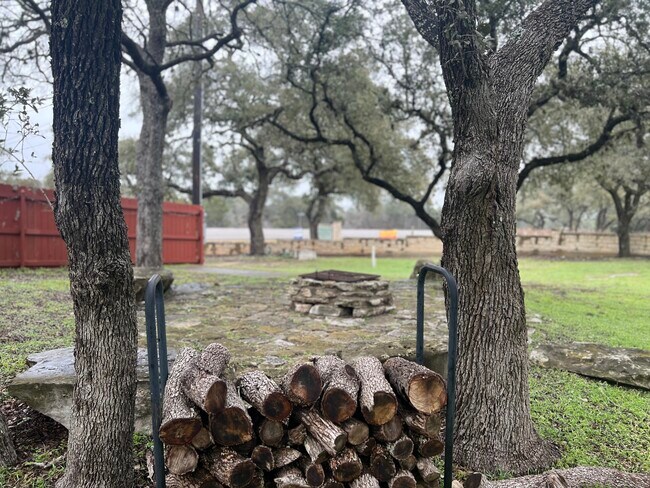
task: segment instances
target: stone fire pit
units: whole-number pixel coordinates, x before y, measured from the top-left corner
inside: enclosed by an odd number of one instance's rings
[[[380,280],[380,276],[334,270],[328,270],[302,275],[293,280],[290,290],[291,308],[298,312],[311,315],[341,317],[367,317],[383,314],[395,309],[388,281]]]

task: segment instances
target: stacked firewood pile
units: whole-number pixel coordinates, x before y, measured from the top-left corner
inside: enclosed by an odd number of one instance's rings
[[[187,348],[180,352],[170,373],[165,392],[160,437],[164,443],[168,487],[197,488],[262,488],[273,485],[279,488],[344,488],[378,488],[381,484],[390,488],[415,488],[417,483],[427,487],[438,486],[439,474],[433,459],[444,451],[440,437],[441,411],[446,403],[445,382],[439,375],[422,366],[401,358],[390,358],[383,364],[375,357],[360,357],[349,364],[334,356],[323,356],[293,367],[277,383],[260,371],[249,371],[233,381],[224,380],[224,372],[231,356],[226,348],[215,342],[201,352]]]

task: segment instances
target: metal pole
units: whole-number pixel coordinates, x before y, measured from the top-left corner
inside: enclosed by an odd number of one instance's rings
[[[444,488],[451,488],[452,481],[453,445],[453,435],[455,411],[456,370],[457,354],[457,325],[458,291],[455,279],[445,268],[427,263],[422,268],[418,276],[417,289],[416,354],[416,360],[419,365],[424,363],[424,332],[424,288],[426,276],[429,271],[442,275],[446,279],[450,309],[449,307],[448,328],[449,332],[448,349],[447,392],[448,397],[446,411],[445,440],[444,483]]]
[[[163,286],[161,278],[158,274],[154,274],[148,282],[145,292],[145,309],[148,359],[150,389],[154,466],[155,483],[157,488],[165,488],[165,476],[164,455],[162,443],[159,437],[159,431],[162,415],[161,402],[168,375],[167,351],[163,293]]]

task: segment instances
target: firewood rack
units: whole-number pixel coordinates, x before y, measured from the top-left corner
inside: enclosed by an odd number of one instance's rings
[[[149,279],[145,292],[145,310],[150,393],[152,409],[152,429],[155,484],[156,488],[166,488],[163,445],[159,435],[162,413],[161,402],[168,375],[168,369],[165,314],[164,309],[163,284],[161,278],[157,273]],[[449,331],[447,377],[447,398],[445,429],[444,470],[444,488],[451,488],[453,477],[452,470],[453,448],[453,434],[455,410],[455,396],[457,345],[457,320],[458,294],[456,280],[445,268],[427,263],[420,270],[417,283],[416,362],[421,365],[424,363],[424,287],[428,273],[432,272],[443,276],[446,282],[449,304],[448,327]]]
[[[162,419],[162,410],[161,401],[168,376],[168,369],[165,314],[164,309],[163,284],[160,275],[155,274],[149,279],[145,292],[145,310],[149,380],[151,404],[151,410],[155,484],[156,488],[166,488],[163,444],[159,436],[159,430]]]
[[[425,263],[418,274],[417,287],[416,362],[422,365],[424,361],[424,287],[428,273],[432,272],[440,275],[446,280],[449,307],[448,320],[448,350],[447,373],[447,399],[445,423],[444,472],[444,488],[451,488],[453,477],[453,443],[455,408],[457,347],[457,325],[458,291],[455,279],[445,268],[428,263]]]

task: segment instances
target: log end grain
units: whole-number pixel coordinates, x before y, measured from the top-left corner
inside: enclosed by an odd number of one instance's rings
[[[394,395],[382,391],[374,392],[373,399],[373,405],[371,409],[366,406],[362,406],[362,414],[368,423],[374,425],[381,425],[390,421],[395,415],[397,411],[397,403]]]
[[[332,388],[327,390],[323,396],[321,403],[321,409],[324,417],[336,423],[340,423],[345,421],[352,417],[356,411],[357,405],[356,399],[352,398],[349,393],[344,390],[337,388]]]
[[[288,394],[299,404],[305,406],[311,405],[317,401],[321,393],[323,386],[322,380],[319,371],[311,364],[303,364],[296,369],[284,383],[284,386]]]
[[[225,446],[233,446],[246,443],[253,438],[252,424],[250,418],[244,410],[237,408],[227,408],[215,415],[211,415],[209,423],[211,433],[215,443]]]
[[[410,401],[414,408],[423,413],[429,415],[438,412],[445,406],[447,401],[446,386],[444,380],[438,374],[415,374],[410,381],[408,391],[408,396]]]
[[[278,391],[269,394],[264,400],[261,413],[268,418],[277,421],[282,421],[289,417],[291,414],[293,407],[287,396]]]
[[[176,418],[168,421],[161,425],[159,432],[160,439],[167,445],[184,445],[189,444],[196,435],[202,429],[202,424],[200,418]]]

